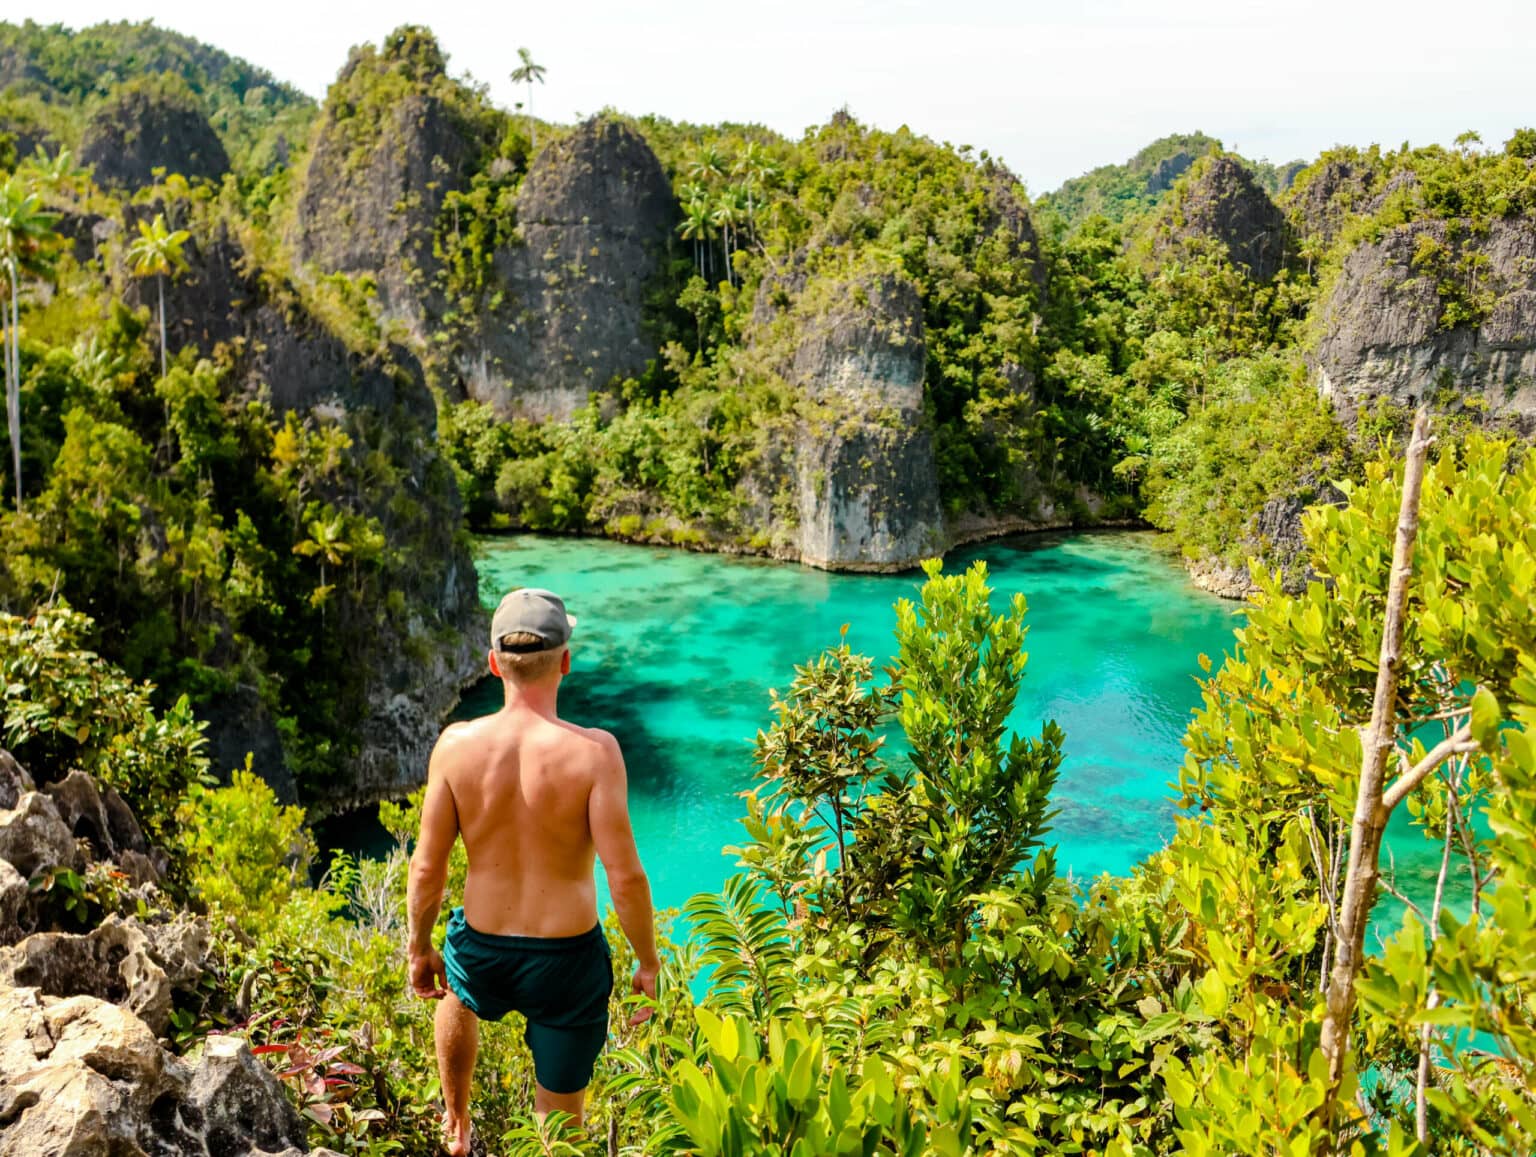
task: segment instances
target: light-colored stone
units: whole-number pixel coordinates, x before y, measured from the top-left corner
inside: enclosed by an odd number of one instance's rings
[[[53,802],[41,792],[31,791],[22,795],[14,808],[0,812],[0,858],[9,861],[22,875],[30,877],[44,868],[62,866],[78,869],[82,863],[82,857],[71,832],[60,816]]]
[[[0,1084],[7,1083],[32,1070],[48,1055],[53,1046],[53,1039],[48,1029],[43,1009],[43,998],[36,989],[0,986]]]
[[[1246,567],[1233,566],[1218,559],[1186,560],[1186,568],[1192,581],[1199,588],[1227,599],[1236,600],[1246,599],[1255,589]]]
[[[0,1157],[213,1157],[300,1156],[307,1153],[302,1122],[272,1075],[252,1055],[242,1039],[211,1036],[195,1071],[161,1049],[149,1027],[124,1009],[87,995],[58,999],[32,989],[0,987]]]
[[[167,1058],[158,1045],[156,1036],[145,1022],[123,1008],[89,996],[77,996],[46,1003],[43,1009],[44,1022],[54,1043],[48,1060],[53,1063],[79,1062],[113,1080],[133,1085],[146,1100],[153,1099],[167,1080]]]
[[[239,1144],[253,1144],[271,1152],[304,1145],[304,1130],[301,1119],[286,1098],[275,1077],[254,1058],[245,1042],[234,1036],[211,1035],[187,1092],[187,1101],[203,1115],[210,1153],[240,1151]]]
[[[170,978],[153,957],[150,940],[137,925],[113,915],[86,935],[54,932],[35,934],[8,948],[0,949],[0,983],[41,989],[46,994],[59,997],[88,994],[123,1002],[125,1007],[144,1020],[156,1034],[166,1031],[174,993]]]
[[[1380,399],[1410,409],[1422,403],[1444,406],[1471,401],[1487,417],[1527,433],[1536,432],[1536,224],[1523,218],[1496,220],[1481,235],[1464,222],[1423,221],[1397,226],[1373,243],[1362,244],[1348,255],[1330,296],[1320,309],[1322,337],[1313,357],[1319,389],[1348,425]],[[1474,259],[1479,263],[1479,291],[1492,295],[1489,313],[1478,325],[1443,326],[1445,304],[1432,277],[1416,262],[1425,247],[1447,251],[1447,261]]]
[[[0,858],[0,945],[9,944],[20,938],[22,930],[18,922],[20,912],[29,894],[28,881],[6,860]]]
[[[111,1080],[80,1063],[43,1064],[9,1090],[11,1101],[8,1124],[0,1132],[0,1157],[117,1157],[117,1153],[132,1154],[137,1150],[130,1137],[124,1137],[116,1123],[123,1107],[123,1095]]]

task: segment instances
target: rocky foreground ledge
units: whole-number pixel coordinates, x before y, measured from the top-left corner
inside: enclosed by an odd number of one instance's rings
[[[138,899],[155,898],[167,863],[163,852],[149,846],[131,810],[116,792],[79,771],[40,790],[8,752],[0,750],[0,1157],[325,1157],[331,1150],[308,1150],[303,1123],[276,1080],[238,1036],[210,1035],[194,1053],[177,1057],[163,1040],[178,993],[194,993],[208,964],[212,936],[206,919],[181,913],[165,918],[109,917],[85,932],[61,931],[49,925],[48,910],[33,882],[61,869],[85,872],[92,864],[109,866]]]

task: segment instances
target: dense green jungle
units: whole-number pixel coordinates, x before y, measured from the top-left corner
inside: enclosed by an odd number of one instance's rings
[[[673,913],[654,1018],[617,1031],[599,1064],[585,1127],[530,1117],[532,1065],[513,1025],[486,1026],[474,1108],[490,1153],[1532,1154],[1536,1137],[1536,458],[1536,128],[1502,141],[1337,149],[1286,165],[1245,159],[1201,133],[1177,135],[1037,196],[987,152],[864,124],[844,108],[794,140],[756,125],[693,125],[611,110],[565,125],[497,107],[420,26],[354,49],[321,103],[219,49],[146,23],[70,28],[0,23],[0,276],[8,439],[0,485],[0,1154],[436,1154],[438,1093],[429,1011],[405,994],[404,886],[428,751],[485,653],[471,533],[521,529],[743,553],[846,571],[927,570],[919,598],[899,605],[894,652],[870,657],[838,645],[784,674],[753,751],[762,788],[744,800],[739,875]],[[1201,586],[1247,603],[1227,654],[1210,658],[1173,782],[1181,817],[1167,845],[1123,878],[1057,874],[1051,788],[1071,734],[1004,727],[1026,669],[1024,603],[994,597],[983,566],[948,574],[933,559],[955,545],[1021,530],[1109,525],[1161,529]],[[1433,894],[1379,939],[1364,932],[1378,894],[1395,889],[1380,837],[1389,813],[1408,814],[1441,863]],[[315,818],[376,801],[398,848],[378,861],[337,857],[312,885]],[[634,1011],[621,983],[613,1023]]]

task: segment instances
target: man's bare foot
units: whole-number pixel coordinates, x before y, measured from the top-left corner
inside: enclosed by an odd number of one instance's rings
[[[469,1157],[472,1145],[472,1131],[471,1124],[467,1117],[461,1121],[455,1121],[451,1115],[445,1113],[443,1122],[444,1130],[444,1146],[450,1157]]]

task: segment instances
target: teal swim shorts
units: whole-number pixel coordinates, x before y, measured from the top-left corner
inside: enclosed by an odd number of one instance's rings
[[[590,1083],[595,1061],[607,1038],[609,997],[613,983],[610,949],[599,925],[578,936],[556,938],[492,935],[470,928],[460,907],[451,912],[443,955],[448,986],[455,996],[481,1020],[497,1021],[513,1010],[527,1017],[525,1039],[532,1053],[538,1084],[548,1091],[562,1094],[580,1092]]]

